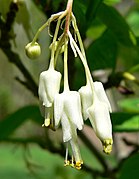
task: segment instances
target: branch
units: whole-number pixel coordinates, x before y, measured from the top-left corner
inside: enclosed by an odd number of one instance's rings
[[[18,54],[14,52],[11,50],[11,46],[10,41],[12,37],[10,36],[10,32],[16,16],[16,14],[18,11],[18,5],[16,3],[12,2],[11,1],[9,12],[8,11],[6,21],[2,20],[2,18],[0,18],[0,26],[1,34],[0,43],[0,47],[7,57],[9,61],[10,62],[14,64],[21,72],[25,78],[27,80],[24,83],[28,88],[34,95],[34,96],[38,97],[37,89],[38,89],[37,85],[33,79],[33,78],[30,73],[23,64]]]

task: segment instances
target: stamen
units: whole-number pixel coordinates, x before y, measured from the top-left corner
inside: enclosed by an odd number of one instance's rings
[[[78,170],[80,170],[82,166],[83,162],[82,160],[80,161],[76,161],[75,168]]]
[[[113,140],[111,139],[106,139],[102,142],[103,146],[103,150],[106,154],[110,154],[112,150],[112,148]]]
[[[73,154],[71,159],[70,166],[74,168],[75,168],[74,159]]]
[[[44,124],[47,128],[50,124],[50,118],[46,118],[48,119],[45,119]]]
[[[68,159],[68,142],[66,145],[66,154],[64,164],[64,166],[69,166],[70,165],[70,161]]]
[[[44,124],[42,124],[42,127],[46,127],[50,126],[50,119],[48,118],[46,118],[44,122]]]
[[[69,166],[70,165],[70,161],[69,160],[65,160],[64,162],[64,166]]]

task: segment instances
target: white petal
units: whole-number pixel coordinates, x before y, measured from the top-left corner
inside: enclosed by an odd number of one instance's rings
[[[63,110],[64,104],[64,100],[62,94],[57,94],[56,96],[55,94],[54,103],[54,113],[55,125],[57,128],[62,117]]]
[[[81,87],[79,90],[79,91],[81,99],[81,103],[83,116],[83,117],[85,121],[88,117],[88,115],[86,111],[93,103],[93,94],[89,85],[88,85]]]
[[[47,107],[53,106],[52,105],[54,98],[55,94],[58,94],[60,88],[61,74],[61,73],[56,71],[52,69],[48,69],[50,70],[45,71],[40,74],[39,85],[38,94],[39,92],[39,99],[44,103],[42,104],[46,106]]]
[[[71,91],[67,92],[63,92],[64,104],[64,110],[70,121],[80,130],[82,130],[83,126],[83,120],[81,112],[81,105],[80,96],[78,92],[74,91]]]
[[[94,82],[94,85],[95,91],[97,95],[99,100],[106,103],[108,106],[109,111],[112,112],[111,106],[107,96],[104,89],[103,84],[100,82]]]
[[[103,102],[101,102],[97,99],[96,98],[92,106],[87,110],[89,117],[90,121],[92,124],[96,133],[96,134],[100,139],[100,140],[104,141],[106,139],[111,139],[112,137],[112,126],[110,118],[109,110],[107,104]]]
[[[71,140],[72,136],[71,127],[68,119],[66,114],[63,112],[61,120],[62,129],[63,133],[63,141],[65,142],[69,142],[67,141]]]
[[[43,76],[44,72],[43,71],[40,75],[39,84],[38,92],[40,101],[41,101],[42,105],[45,105],[46,102],[44,101],[47,101],[47,95],[44,87]]]
[[[73,137],[70,141],[71,146],[73,154],[73,155],[75,159],[76,165],[78,162],[78,166],[75,165],[75,167],[81,167],[81,166],[83,163],[80,152],[79,146],[78,145],[77,136],[75,137]]]

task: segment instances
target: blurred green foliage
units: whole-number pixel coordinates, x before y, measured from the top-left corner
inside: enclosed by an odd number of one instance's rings
[[[139,2],[134,0],[130,1],[114,0],[88,0],[84,1],[78,0],[74,0],[73,9],[85,45],[88,62],[95,80],[99,80],[103,82],[105,87],[109,92],[111,101],[114,111],[111,115],[115,140],[113,154],[109,157],[104,156],[100,151],[100,145],[96,139],[86,140],[82,139],[81,149],[85,159],[85,166],[82,171],[76,171],[69,168],[63,168],[63,158],[65,149],[58,136],[61,135],[59,130],[57,136],[41,127],[43,120],[39,111],[37,95],[37,86],[39,73],[47,68],[49,60],[49,46],[51,39],[46,31],[42,32],[38,40],[42,48],[42,54],[38,60],[32,62],[25,56],[24,47],[32,38],[39,27],[54,13],[65,9],[67,0],[17,0],[14,7],[11,8],[12,0],[0,0],[0,79],[1,83],[0,88],[0,139],[1,143],[0,148],[1,163],[0,164],[0,178],[10,179],[13,178],[42,178],[62,179],[66,178],[74,179],[79,177],[88,179],[95,178],[101,179],[105,178],[118,179],[139,178],[139,172],[137,168],[139,162],[138,157],[139,141],[133,140],[128,140],[128,136],[133,133],[137,137],[139,129],[139,97],[138,99],[139,79]],[[84,70],[78,59],[75,59],[72,68],[72,74],[74,78],[70,77],[72,82],[71,89],[79,89],[84,83]],[[119,156],[122,149],[118,146],[119,141],[116,137],[117,133],[121,135],[127,131],[127,138],[122,141],[126,148],[131,148],[124,157]],[[137,80],[133,80],[123,77],[124,72],[130,72]],[[31,162],[30,155],[26,155],[28,148],[31,150]],[[16,148],[6,143],[15,143]],[[60,61],[58,68],[62,66]],[[86,125],[91,126],[87,122]],[[8,19],[8,12],[10,15]]]

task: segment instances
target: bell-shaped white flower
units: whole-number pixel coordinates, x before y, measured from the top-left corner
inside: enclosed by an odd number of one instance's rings
[[[53,115],[53,105],[54,97],[57,93],[58,94],[60,88],[61,74],[61,73],[57,71],[52,68],[49,68],[48,70],[41,73],[40,76],[39,83],[39,87],[38,91],[40,103],[40,110],[43,117],[45,118],[44,123],[42,126],[50,127],[51,129],[55,130],[54,120]]]
[[[83,163],[80,155],[80,151],[78,147],[77,138],[77,134],[76,129],[82,130],[83,126],[83,121],[81,111],[81,107],[80,96],[78,92],[74,91],[64,91],[63,93],[59,94],[56,95],[54,101],[54,112],[55,126],[58,127],[60,123],[61,123],[63,134],[63,141],[66,142],[70,143],[75,161],[74,167],[78,169],[80,169],[82,164]],[[65,165],[69,165],[67,163],[68,163],[66,158],[66,163]]]
[[[112,137],[112,126],[109,111],[109,109],[106,103],[99,100],[97,96],[95,94],[94,99],[94,101],[91,107],[88,108],[87,111],[90,121],[93,127],[96,134],[101,141],[102,141],[103,147],[104,152],[108,154],[109,153],[111,152],[112,148],[112,142],[113,144]]]
[[[110,153],[112,149],[112,126],[109,112],[111,112],[111,107],[109,101],[107,97],[103,86],[101,82],[94,82],[94,90],[93,92],[89,84],[80,88],[79,92],[81,97],[82,110],[84,119],[86,120],[88,117],[93,127],[95,132],[98,137],[102,142],[103,146],[103,149],[105,153]]]
[[[39,93],[39,98],[42,103],[45,107],[51,107],[54,100],[54,96],[57,94],[58,94],[60,88],[61,74],[61,73],[51,68],[47,69],[49,70],[42,72],[40,75],[39,84],[38,95]]]

